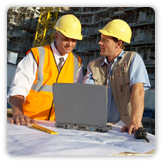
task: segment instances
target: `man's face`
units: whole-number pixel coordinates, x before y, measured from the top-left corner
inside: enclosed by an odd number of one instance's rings
[[[100,39],[99,44],[101,49],[100,54],[103,56],[107,56],[111,57],[114,56],[114,55],[116,51],[117,45],[118,44],[114,42],[111,36],[108,36],[101,34],[101,41]]]
[[[69,53],[75,48],[76,42],[78,40],[70,38],[69,38],[63,35],[62,33],[58,32],[56,34],[55,32],[56,47],[58,51],[61,55],[64,55]]]

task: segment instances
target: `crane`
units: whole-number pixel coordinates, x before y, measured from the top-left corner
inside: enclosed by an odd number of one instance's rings
[[[53,40],[54,33],[55,29],[53,28],[57,21],[58,15],[58,14],[60,7],[41,7],[40,15],[39,18],[36,32],[34,42],[33,47],[36,47],[45,45],[50,44]]]

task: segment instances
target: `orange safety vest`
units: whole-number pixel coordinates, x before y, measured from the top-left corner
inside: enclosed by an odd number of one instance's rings
[[[35,48],[32,48],[31,51],[35,59],[38,66],[38,67],[35,80],[32,86],[28,95],[27,95],[25,103],[23,105],[23,110],[24,114],[33,119],[48,120],[55,120],[55,114],[54,109],[53,98],[52,87],[53,83],[74,83],[78,70],[81,64],[81,58],[75,54],[71,52],[68,55],[68,57],[63,66],[59,74],[58,71],[54,56],[50,45],[46,45],[44,46],[39,47]]]

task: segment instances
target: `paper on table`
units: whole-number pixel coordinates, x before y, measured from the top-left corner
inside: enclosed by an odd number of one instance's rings
[[[122,121],[121,120],[119,121],[114,125],[119,126],[121,127],[127,125]]]
[[[51,135],[46,133],[31,129],[26,126],[20,126],[7,124],[7,148],[9,153],[13,155],[56,155],[54,156],[61,155],[63,156],[68,155],[87,155],[91,156],[95,155],[102,156],[112,154],[116,154],[126,152],[140,153],[144,153],[149,151],[155,148],[155,136],[150,137],[150,143],[148,143],[144,140],[136,140],[133,135],[129,135],[126,133],[120,133],[120,122],[113,126],[113,129],[106,133],[102,133],[85,131],[74,130],[70,130],[55,128],[53,123],[40,123],[39,125],[50,129],[58,132],[58,135]]]

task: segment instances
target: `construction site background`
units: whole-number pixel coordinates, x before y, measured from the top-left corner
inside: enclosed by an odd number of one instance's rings
[[[73,51],[81,57],[83,62],[83,74],[86,75],[86,70],[88,63],[94,59],[98,58],[100,55],[100,47],[98,43],[100,40],[100,32],[98,32],[98,29],[102,29],[108,22],[114,19],[121,19],[125,21],[131,26],[132,32],[131,44],[125,44],[125,50],[138,52],[142,58],[145,64],[148,74],[151,85],[151,89],[146,92],[145,99],[145,105],[146,109],[151,110],[149,109],[155,110],[155,13],[153,8],[147,7],[61,7],[59,10],[57,18],[58,18],[65,14],[73,14],[81,21],[82,29],[83,41],[77,41],[76,47]],[[25,55],[26,51],[34,46],[35,35],[37,31],[37,27],[39,18],[41,13],[41,7],[13,7],[8,9],[7,14],[7,60],[8,64],[17,65],[20,61]],[[54,32],[53,28],[46,31],[46,37],[53,37]],[[148,118],[151,118],[151,125],[150,132],[155,132],[152,128],[153,118],[152,119],[153,114],[149,114]],[[52,7],[51,14],[55,14],[57,11],[55,7]],[[44,44],[50,44],[52,39],[47,39],[49,40]],[[43,31],[45,27],[43,25],[42,29]],[[10,68],[6,71],[9,72]]]

